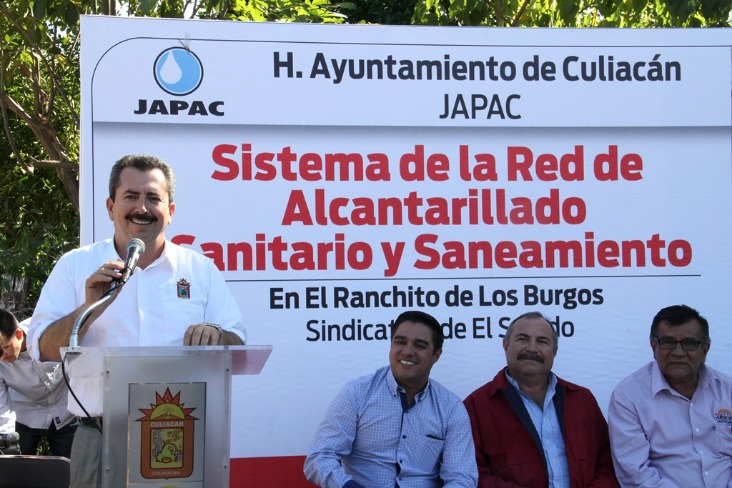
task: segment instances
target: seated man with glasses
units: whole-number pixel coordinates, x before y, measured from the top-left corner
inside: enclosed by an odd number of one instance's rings
[[[732,487],[732,378],[704,365],[711,344],[708,323],[696,310],[685,305],[675,305],[660,310],[651,324],[650,343],[655,359],[622,381],[615,389],[611,397],[608,418],[613,461],[618,479],[623,487]]]

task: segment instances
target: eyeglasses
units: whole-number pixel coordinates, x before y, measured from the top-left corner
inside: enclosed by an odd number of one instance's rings
[[[675,338],[667,336],[661,337],[654,337],[654,339],[661,349],[668,350],[674,350],[679,343],[683,350],[690,351],[694,351],[698,349],[702,341],[692,338],[685,338],[681,340],[676,340]]]

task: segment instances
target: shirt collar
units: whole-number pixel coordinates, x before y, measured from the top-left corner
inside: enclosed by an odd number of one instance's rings
[[[556,375],[551,371],[548,376],[549,381],[547,389],[545,396],[545,404],[553,398],[556,391],[557,379]],[[517,381],[513,378],[510,375],[506,367],[505,372],[506,378],[510,385],[512,385],[519,393],[523,398],[528,398],[521,390],[519,385]]]
[[[398,391],[404,391],[404,389],[398,385],[390,368],[388,368],[388,372],[386,376],[386,379],[388,387],[393,396],[398,396]],[[431,386],[431,381],[428,377],[427,383],[424,389],[415,395],[415,404],[421,401],[423,396],[430,390]]]
[[[651,391],[654,396],[661,391],[666,390],[675,392],[675,390],[670,386],[659,367],[658,362],[654,360],[651,367]],[[710,377],[707,370],[706,365],[703,364],[699,370],[699,374],[698,387],[706,388],[709,385]]]
[[[556,375],[551,371],[548,376],[549,376],[549,382],[547,390],[547,393],[551,392],[553,394],[556,388],[557,383],[557,379]],[[505,375],[507,380],[512,386],[520,391],[520,387],[517,381],[513,378],[510,375],[507,368],[503,371],[505,371]]]
[[[168,262],[175,272],[176,271],[175,266],[176,259],[174,259],[175,255],[178,251],[176,246],[170,243],[166,238],[163,251],[159,257],[145,269],[159,265],[164,262]],[[105,241],[107,247],[104,251],[104,260],[119,260],[124,262],[127,256],[119,256],[114,245],[114,237]]]

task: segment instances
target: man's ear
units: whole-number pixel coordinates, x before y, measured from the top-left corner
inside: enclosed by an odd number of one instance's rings
[[[170,218],[168,224],[172,223],[172,218],[174,214],[176,209],[176,205],[175,202],[171,202],[169,206],[169,214]]]
[[[434,352],[434,354],[435,361],[436,363],[439,359],[442,353],[442,349],[440,349]]]
[[[110,220],[114,221],[113,216],[113,211],[114,201],[109,197],[107,197],[106,204],[106,208],[107,208]]]
[[[24,333],[23,332],[19,327],[16,331],[16,337],[18,340],[22,340],[23,338]]]

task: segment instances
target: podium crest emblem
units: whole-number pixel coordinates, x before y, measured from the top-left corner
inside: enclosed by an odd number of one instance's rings
[[[173,395],[168,387],[162,395],[157,391],[155,402],[150,404],[150,408],[139,408],[144,415],[136,421],[141,423],[140,474],[146,479],[156,479],[187,478],[192,474],[194,467],[194,439],[195,423],[198,419],[190,415],[196,408],[186,408],[180,399],[181,393]]]

